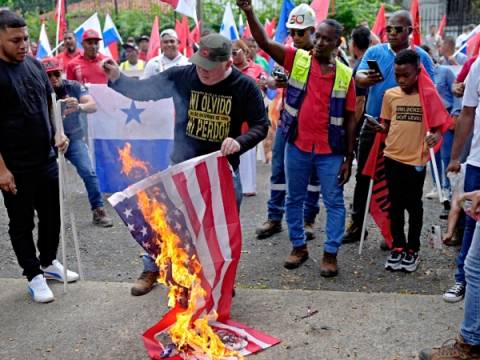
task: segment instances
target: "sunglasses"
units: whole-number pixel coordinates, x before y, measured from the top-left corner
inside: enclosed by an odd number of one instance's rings
[[[407,29],[410,27],[400,26],[387,26],[386,28],[386,32],[389,34],[397,34],[401,33],[405,31],[405,29]]]
[[[298,30],[292,29],[290,31],[290,36],[293,38],[296,34],[299,37],[303,37],[305,34],[305,30],[303,29]]]
[[[239,54],[244,50],[242,49],[233,49],[232,51],[232,55],[235,56]]]
[[[53,72],[49,72],[48,75],[49,79],[50,77],[54,77],[58,78],[61,77],[61,72],[59,71],[51,71]]]

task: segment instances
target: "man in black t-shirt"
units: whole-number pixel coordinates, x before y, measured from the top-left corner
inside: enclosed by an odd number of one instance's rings
[[[55,259],[59,242],[60,220],[58,173],[54,143],[54,130],[50,121],[48,104],[52,90],[45,72],[39,62],[27,55],[28,35],[25,20],[11,11],[3,10],[0,14],[0,95],[0,107],[2,111],[0,115],[0,187],[9,218],[9,235],[19,264],[28,280],[28,289],[35,302],[49,302],[54,300],[53,294],[45,281],[47,277],[63,281],[64,271],[62,264]],[[37,249],[34,242],[32,232],[34,228],[34,209],[39,219]],[[67,151],[68,139],[62,134],[55,145],[62,152]],[[78,279],[78,274],[67,270],[67,281],[74,281]],[[40,257],[35,256],[38,248]]]
[[[237,70],[232,68],[231,49],[231,42],[223,36],[211,33],[200,40],[199,49],[189,61],[194,65],[174,67],[144,80],[131,79],[121,74],[116,64],[112,62],[105,63],[104,68],[110,79],[109,86],[128,97],[140,101],[156,100],[173,97],[175,108],[175,122],[174,143],[171,161],[175,164],[192,158],[219,150],[228,157],[236,175],[234,179],[237,204],[240,205],[242,193],[238,174],[239,156],[256,145],[267,136],[268,126],[262,95],[254,81]],[[142,295],[150,291],[158,276],[158,269],[152,259],[144,258],[144,271],[132,289],[132,295]],[[241,134],[242,122],[248,123],[248,132]]]

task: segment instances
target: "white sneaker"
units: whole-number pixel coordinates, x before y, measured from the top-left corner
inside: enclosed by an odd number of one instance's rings
[[[51,265],[45,268],[41,268],[44,273],[45,278],[49,279],[53,279],[62,282],[64,281],[64,268],[62,264],[57,260],[54,260]],[[79,279],[79,275],[75,272],[68,270],[67,271],[67,282],[74,282],[78,280]]]
[[[32,280],[28,282],[28,290],[34,301],[41,303],[46,303],[54,301],[54,296],[51,290],[48,286],[45,278],[42,274],[38,274],[40,275],[35,276]]]
[[[435,186],[434,188],[432,188],[430,192],[429,192],[424,196],[428,199],[433,199],[438,198],[438,192]]]

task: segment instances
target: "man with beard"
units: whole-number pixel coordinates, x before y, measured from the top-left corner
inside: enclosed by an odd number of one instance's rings
[[[337,261],[337,254],[342,242],[345,218],[343,186],[349,179],[353,157],[355,125],[355,84],[352,77],[352,70],[337,60],[335,55],[340,44],[343,28],[337,21],[328,19],[319,23],[314,36],[314,46],[312,51],[291,48],[270,40],[255,14],[250,0],[237,0],[237,4],[245,13],[253,36],[261,48],[290,73],[285,99],[285,109],[282,113],[281,126],[277,131],[281,131],[287,140],[285,151],[285,165],[287,185],[286,216],[290,238],[293,248],[283,266],[288,269],[297,268],[309,258],[303,221],[304,205],[309,179],[313,168],[319,178],[323,201],[327,211],[326,238],[323,257],[320,268],[322,277],[336,276],[338,272]],[[304,17],[292,19],[294,23],[304,22]]]
[[[75,35],[73,31],[66,31],[64,34],[64,40],[63,38],[64,46],[64,51],[56,56],[59,61],[62,69],[66,69],[71,60],[81,54],[80,50],[77,48],[77,44]]]

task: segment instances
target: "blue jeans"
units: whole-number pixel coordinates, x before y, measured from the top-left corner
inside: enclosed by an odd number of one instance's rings
[[[240,213],[240,208],[243,196],[243,192],[241,183],[240,178],[239,169],[236,169],[233,175],[234,185],[234,189],[236,198],[237,208]],[[158,266],[156,265],[155,260],[150,255],[146,254],[142,256],[142,258],[144,269],[143,271],[152,272],[158,272],[159,270]]]
[[[464,234],[460,251],[457,257],[456,262],[457,267],[455,277],[456,282],[460,282],[465,283],[465,275],[464,266],[465,260],[469,251],[475,229],[476,224],[475,220],[468,216],[465,216],[465,223]],[[466,192],[468,192],[480,189],[480,168],[467,164],[465,177],[464,190]]]
[[[287,143],[285,153],[285,163],[287,183],[286,212],[286,219],[288,227],[290,240],[294,248],[305,245],[306,239],[304,231],[303,214],[303,206],[311,173],[315,172],[320,181],[320,187],[324,204],[326,209],[326,239],[324,247],[325,252],[336,254],[342,242],[345,225],[346,210],[344,205],[343,186],[339,186],[338,181],[338,177],[341,166],[343,162],[343,156],[330,154],[326,155],[321,155],[310,152],[304,152],[298,149],[295,145]]]
[[[88,197],[92,210],[104,206],[104,204],[100,190],[97,176],[93,168],[92,162],[89,155],[87,146],[83,140],[79,139],[71,139],[65,157],[73,164],[84,183],[88,194]]]
[[[277,130],[275,136],[272,152],[272,162],[271,189],[270,198],[268,202],[268,219],[276,221],[281,221],[285,210],[286,182],[285,173],[285,149],[286,141],[282,135],[281,131]],[[315,172],[312,172],[309,183],[304,209],[304,221],[307,223],[313,223],[320,210],[319,208],[320,184]]]
[[[476,227],[474,233],[473,238],[465,263],[465,277],[467,285],[466,289],[464,311],[464,319],[461,326],[460,333],[467,344],[480,346],[480,223],[476,223]]]

